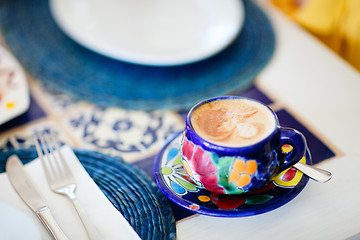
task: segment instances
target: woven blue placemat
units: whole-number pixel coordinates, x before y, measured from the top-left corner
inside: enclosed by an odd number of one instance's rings
[[[13,52],[29,73],[43,82],[46,86],[68,94],[75,99],[86,100],[95,104],[133,109],[149,110],[167,108],[178,110],[185,110],[203,99],[218,95],[223,95],[234,90],[244,90],[252,85],[254,78],[270,59],[274,51],[275,41],[272,27],[266,15],[250,0],[243,0],[245,11],[245,21],[242,31],[235,41],[226,49],[213,57],[196,63],[173,67],[156,67],[137,65],[115,60],[102,56],[87,49],[73,41],[58,28],[50,13],[47,0],[13,0],[0,2],[0,27],[6,41]]]
[[[112,203],[123,215],[138,234],[144,240],[176,239],[176,230],[174,217],[168,201],[154,183],[140,170],[134,166],[127,163],[118,157],[112,157],[100,153],[84,150],[78,150],[74,149],[75,153],[88,173],[105,195]],[[37,157],[35,148],[12,150],[5,152],[0,152],[0,173],[5,171],[5,166],[7,158],[12,154],[17,154],[25,165]]]

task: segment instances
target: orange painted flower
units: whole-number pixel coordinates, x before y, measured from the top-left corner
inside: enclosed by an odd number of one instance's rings
[[[233,183],[233,182],[240,188],[246,187],[246,186],[250,184],[252,177],[256,172],[258,166],[256,161],[254,160],[250,160],[246,161],[242,159],[236,159],[232,167],[229,178],[229,183]]]

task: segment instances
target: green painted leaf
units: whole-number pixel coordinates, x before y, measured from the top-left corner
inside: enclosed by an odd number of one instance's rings
[[[162,167],[161,169],[161,173],[164,175],[168,175],[172,173],[174,171],[169,167]]]
[[[218,162],[219,167],[224,168],[224,167],[227,168],[231,165],[232,165],[235,159],[235,157],[224,157],[220,158],[219,164]]]
[[[179,157],[173,162],[173,166],[175,166],[181,164],[182,164],[181,157]]]
[[[267,195],[254,195],[256,196],[251,196],[247,198],[245,203],[248,204],[257,205],[262,204],[270,200],[273,196]]]
[[[218,164],[219,178],[218,177],[219,185],[220,185],[229,190],[235,190],[230,184],[228,180],[230,174],[230,170],[234,161],[234,157],[222,157]],[[237,186],[236,187],[237,189]]]
[[[208,152],[208,154],[209,154],[211,159],[215,165],[217,165],[220,159],[220,158],[217,154],[212,152]]]
[[[197,188],[188,182],[178,178],[176,178],[177,182],[186,189],[192,191],[198,190],[197,189]]]
[[[232,189],[226,189],[227,194],[240,194],[244,192],[242,189],[238,189],[234,188]]]

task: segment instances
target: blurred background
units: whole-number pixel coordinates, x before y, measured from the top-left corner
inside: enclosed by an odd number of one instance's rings
[[[360,72],[360,0],[269,0],[290,17],[294,21],[303,27],[318,38],[352,65]]]

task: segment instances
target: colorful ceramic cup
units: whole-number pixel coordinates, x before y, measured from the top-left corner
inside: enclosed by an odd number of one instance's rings
[[[295,164],[304,156],[306,149],[306,141],[303,135],[295,129],[280,127],[276,114],[268,106],[252,99],[235,96],[224,96],[206,100],[194,106],[189,112],[186,119],[186,125],[181,144],[181,156],[184,167],[191,178],[196,182],[203,185],[209,191],[221,194],[238,194],[254,190],[270,182],[272,177]],[[256,136],[252,141],[242,144],[237,142],[236,138],[242,138],[247,139]],[[281,150],[283,145],[289,145],[293,147],[290,153],[286,153]],[[234,140],[222,143],[223,138],[229,138],[235,134]],[[267,130],[259,130],[258,126],[265,125],[269,126]],[[213,140],[207,136],[207,131],[214,134]],[[262,112],[266,115],[256,116]],[[259,137],[256,133],[264,134]]]

